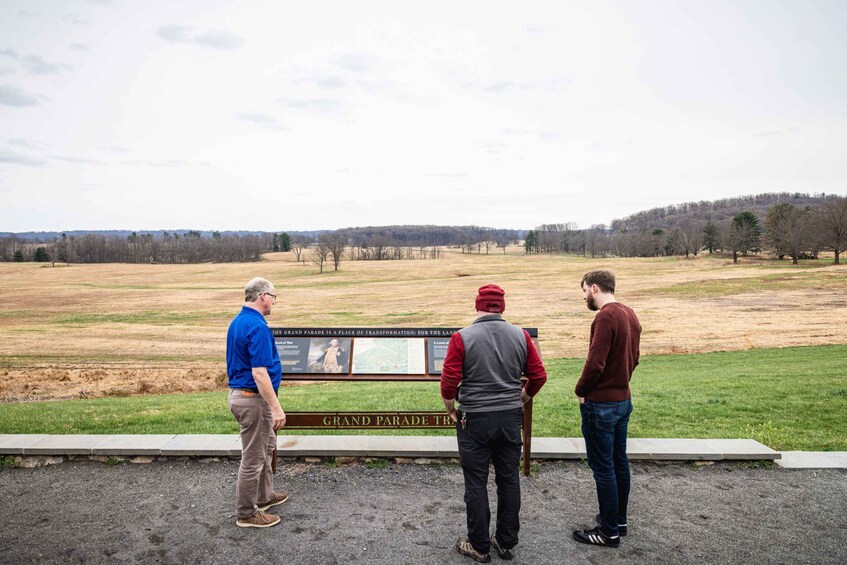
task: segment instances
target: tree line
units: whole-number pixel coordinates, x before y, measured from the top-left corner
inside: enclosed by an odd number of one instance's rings
[[[330,263],[336,271],[343,260],[391,260],[438,259],[444,247],[456,247],[463,253],[485,253],[523,243],[525,253],[532,254],[568,253],[588,256],[647,257],[681,255],[688,257],[705,251],[731,254],[736,262],[739,255],[769,251],[780,257],[790,257],[795,263],[802,257],[817,257],[821,251],[834,251],[836,264],[847,243],[847,198],[838,196],[777,193],[654,208],[611,223],[580,229],[575,223],[545,224],[528,231],[472,226],[392,226],[345,228],[333,231],[311,232],[250,233],[181,231],[114,233],[78,232],[35,241],[11,234],[0,238],[0,261],[168,263],[239,262],[258,261],[264,252],[292,252],[297,262],[313,262],[322,273]]]
[[[683,255],[687,257],[704,251],[730,253],[736,263],[739,256],[768,251],[781,258],[790,257],[795,264],[803,257],[817,258],[821,251],[834,252],[836,264],[840,264],[840,254],[847,249],[847,197],[830,196],[817,199],[816,205],[798,205],[790,201],[771,204],[761,215],[751,210],[743,210],[723,219],[704,219],[696,214],[686,217],[675,217],[672,227],[661,227],[655,224],[640,223],[644,216],[638,214],[638,221],[615,221],[612,227],[598,225],[580,230],[573,223],[541,225],[527,233],[524,244],[526,253],[572,253],[586,256],[649,257]],[[667,218],[656,212],[654,218]],[[686,205],[681,205],[674,210],[684,209]]]
[[[12,235],[0,238],[0,258],[5,261],[28,261],[72,263],[150,263],[183,264],[210,262],[243,262],[258,261],[261,255],[272,248],[273,239],[272,235],[222,235],[218,232],[213,232],[211,237],[203,237],[199,231],[189,231],[182,234],[165,232],[160,235],[133,232],[127,237],[89,233],[77,236],[62,235],[50,241],[31,243]]]
[[[424,225],[347,228],[333,231],[264,233],[241,235],[216,231],[205,233],[195,230],[176,232],[123,232],[77,232],[34,241],[11,234],[0,238],[0,260],[78,263],[122,262],[127,263],[182,263],[259,261],[261,254],[269,252],[292,252],[297,262],[313,261],[322,272],[328,262],[337,270],[341,260],[393,260],[434,259],[440,257],[442,246],[460,246],[463,252],[489,252],[492,246],[503,247],[520,243],[523,231],[473,226],[436,226]]]

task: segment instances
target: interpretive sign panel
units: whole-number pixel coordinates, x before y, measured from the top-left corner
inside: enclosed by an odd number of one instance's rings
[[[309,360],[309,370],[314,373],[345,374],[349,372],[350,362],[351,339],[347,338],[330,339],[326,338],[311,338],[308,360]]]
[[[430,338],[427,342],[428,373],[432,375],[440,375],[441,373],[450,339],[446,338]]]
[[[277,346],[283,373],[304,373],[308,371],[308,356],[311,338],[283,338],[281,339],[276,339]]]
[[[351,340],[347,338],[332,339],[326,338],[276,338],[283,374],[311,373],[342,374],[349,374]]]
[[[417,375],[424,374],[426,366],[425,357],[425,343],[423,338],[357,338],[353,355],[352,374],[378,374]]]
[[[459,329],[449,328],[271,328],[279,350],[284,378],[300,380],[399,381],[435,381],[439,380],[450,338]],[[524,328],[537,344],[537,328]]]

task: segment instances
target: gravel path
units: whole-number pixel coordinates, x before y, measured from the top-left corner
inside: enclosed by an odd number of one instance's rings
[[[291,499],[279,508],[284,523],[266,530],[235,528],[233,505],[237,461],[170,461],[141,465],[109,465],[81,460],[37,469],[0,468],[0,501],[4,522],[0,530],[0,563],[239,563],[267,561],[273,563],[472,563],[453,551],[454,540],[465,532],[461,472],[456,464],[404,465],[389,463],[374,469],[365,464],[333,465],[281,461],[276,485],[291,491]],[[700,467],[688,464],[634,463],[629,533],[618,549],[583,546],[570,539],[573,528],[590,525],[596,506],[592,476],[584,462],[542,463],[536,476],[523,479],[522,532],[514,563],[847,563],[847,471],[752,468],[727,463]]]

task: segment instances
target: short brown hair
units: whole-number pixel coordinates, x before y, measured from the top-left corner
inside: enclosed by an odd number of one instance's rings
[[[615,276],[611,271],[603,270],[589,271],[584,275],[580,284],[580,287],[589,286],[596,284],[602,291],[614,294],[616,281]]]

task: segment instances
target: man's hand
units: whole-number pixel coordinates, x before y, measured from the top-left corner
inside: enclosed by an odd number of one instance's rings
[[[445,408],[453,423],[456,423],[458,420],[458,413],[455,406],[455,399],[446,399],[442,398],[443,402],[444,402]]]
[[[286,416],[284,412],[279,405],[271,409],[273,422],[273,430],[276,431],[284,427],[286,422]]]
[[[579,402],[580,404],[584,404],[585,402],[585,398],[583,397],[578,397]]]
[[[532,396],[528,395],[525,389],[521,389],[521,400],[522,404],[525,404],[532,400]]]

